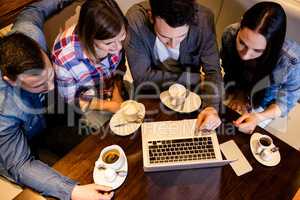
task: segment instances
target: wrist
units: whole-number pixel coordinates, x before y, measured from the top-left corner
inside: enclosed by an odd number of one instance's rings
[[[257,123],[259,123],[267,119],[267,117],[263,115],[265,114],[262,112],[258,112],[260,113],[255,113],[255,115]]]
[[[94,97],[91,101],[89,108],[91,110],[103,110],[105,109],[105,105],[104,100],[97,98]]]
[[[78,189],[79,185],[75,185],[72,190],[71,193],[71,200],[72,200],[76,199],[78,191],[79,187]]]
[[[213,107],[211,106],[209,106],[203,109],[204,112],[215,112],[213,113],[218,114],[217,110]]]

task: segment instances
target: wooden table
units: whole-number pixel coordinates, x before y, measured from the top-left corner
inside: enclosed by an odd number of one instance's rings
[[[251,153],[249,143],[250,139],[250,135],[243,134],[234,129],[231,121],[238,116],[233,112],[228,109],[222,117],[223,123],[218,131],[218,138],[220,143],[233,139],[237,144],[245,156],[253,167],[253,171],[240,177],[237,176],[229,165],[224,167],[163,172],[144,173],[143,169],[141,143],[141,135],[140,131],[128,137],[121,137],[113,134],[107,128],[108,133],[101,132],[96,135],[90,135],[80,144],[62,159],[55,164],[54,168],[63,174],[83,184],[93,183],[92,173],[94,164],[98,157],[101,150],[106,146],[114,144],[120,145],[125,151],[128,160],[129,168],[128,176],[125,182],[120,188],[116,190],[114,198],[118,200],[170,199],[184,199],[188,200],[199,199],[231,199],[278,199],[282,200],[287,199],[292,199],[300,186],[300,153],[272,135],[275,145],[279,146],[281,155],[281,160],[280,164],[274,167],[266,167],[257,162]],[[147,112],[146,121],[180,120],[186,118],[194,118],[196,114],[184,115],[172,113],[167,114],[163,113],[159,107],[166,109],[156,100],[144,100]],[[261,133],[268,134],[264,129],[258,128],[255,130]],[[236,134],[228,135],[233,129]]]

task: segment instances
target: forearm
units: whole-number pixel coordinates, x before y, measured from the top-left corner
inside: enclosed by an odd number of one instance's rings
[[[47,165],[38,160],[33,159],[26,161],[19,169],[17,165],[9,171],[14,175],[16,181],[20,184],[24,185],[33,189],[39,192],[43,195],[48,196],[52,196],[64,200],[70,200],[72,191],[76,184],[76,182],[68,178],[61,175],[53,169]]]
[[[113,90],[112,97],[111,101],[103,100],[102,100],[98,98],[93,98],[89,107],[89,109],[94,110],[101,110],[108,111],[113,113],[117,112],[120,108],[120,106],[123,101],[123,99],[120,91],[121,89],[121,81],[116,80],[114,84],[114,88]]]
[[[216,72],[208,74],[205,75],[205,79],[203,85],[201,93],[202,101],[203,99],[203,104],[202,106],[203,108],[208,107],[213,107],[217,110],[219,110],[220,103],[222,100],[224,91],[223,88],[223,83],[222,78],[220,74],[220,72],[217,68]]]
[[[115,80],[114,85],[114,87],[112,95],[112,101],[116,102],[121,103],[123,102],[123,98],[121,94],[122,87],[123,81],[124,80]]]
[[[281,111],[278,105],[276,104],[272,104],[269,106],[262,112],[257,113],[258,115],[259,121],[263,121],[269,119],[274,119],[281,116]]]
[[[183,68],[185,68],[183,72],[179,73],[171,72],[164,70],[163,70],[156,66],[152,66],[149,62],[143,62],[143,61],[139,59],[135,59],[135,61],[130,62],[130,65],[134,81],[135,86],[138,86],[147,82],[153,87],[153,82],[156,86],[163,87],[164,87],[164,84],[169,84],[170,82],[174,82],[189,86],[192,85],[196,85],[201,82],[200,81],[200,73],[193,72],[189,72],[192,71],[187,69],[190,67],[183,66]],[[200,69],[197,70],[200,71]]]
[[[47,49],[47,45],[43,30],[43,27],[46,20],[54,13],[60,10],[65,6],[74,1],[75,0],[43,0],[34,3],[26,7],[17,17],[12,29],[11,33],[17,32],[22,33],[26,35],[31,38],[38,43],[41,48],[46,52],[48,51]]]
[[[208,97],[204,99],[203,106],[212,106],[218,110],[221,101],[223,96],[223,81],[221,73],[219,51],[217,46],[214,19],[213,13],[209,13],[211,14],[205,19],[208,19],[203,22],[206,23],[206,28],[203,32],[203,40],[208,42],[204,42],[201,54],[201,62],[203,67],[203,71],[205,74],[205,79],[203,91],[203,94]]]
[[[75,1],[73,0],[50,0],[52,1],[46,0],[43,0],[33,3],[26,7],[25,8],[17,17],[17,18],[16,22],[27,21],[29,21],[38,26],[41,27],[43,26],[45,20],[53,14],[58,11],[62,9],[67,5]]]
[[[97,110],[106,111],[114,113],[118,111],[120,108],[121,102],[113,101],[114,100],[110,101],[104,100],[97,98],[93,98],[89,106],[89,110]]]
[[[35,190],[45,195],[52,196],[65,200],[70,199],[71,192],[74,186],[75,186],[75,182],[61,175],[52,169],[52,168],[38,160],[35,160],[33,156],[31,155],[30,148],[27,142],[27,138],[21,128],[22,125],[13,119],[6,117],[2,117],[0,116],[0,163],[1,167],[7,171],[8,175],[18,183],[34,189]]]
[[[164,83],[173,82],[179,79],[180,79],[180,74],[168,72],[163,70],[158,69],[157,70],[155,66],[151,66],[144,63],[135,63],[131,65],[130,65],[132,69],[132,73],[134,81],[135,86],[138,86],[142,84],[148,85],[152,85],[155,84],[155,86],[163,86]],[[146,84],[146,82],[149,82],[149,84]]]

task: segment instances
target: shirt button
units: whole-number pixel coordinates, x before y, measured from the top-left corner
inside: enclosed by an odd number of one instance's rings
[[[29,129],[32,129],[32,126],[30,126]]]

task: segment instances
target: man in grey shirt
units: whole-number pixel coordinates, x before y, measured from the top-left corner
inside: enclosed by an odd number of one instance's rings
[[[214,22],[214,18],[212,12],[208,9],[198,4],[193,0],[151,0],[148,2],[143,2],[135,5],[130,8],[126,15],[129,22],[129,38],[128,43],[125,48],[134,81],[134,86],[142,86],[146,88],[154,83],[161,89],[167,88],[171,84],[175,82],[182,84],[189,88],[201,88],[202,106],[202,110],[198,116],[197,127],[200,129],[212,130],[216,128],[220,125],[220,120],[217,111],[219,107],[221,98],[222,79],[219,64],[219,58],[215,35]],[[205,75],[202,81],[200,72],[201,66]]]

